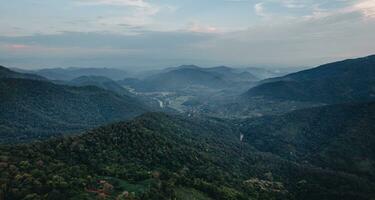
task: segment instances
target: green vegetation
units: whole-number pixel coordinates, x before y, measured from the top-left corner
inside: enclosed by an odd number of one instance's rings
[[[186,188],[180,187],[182,188],[177,188],[175,189],[176,197],[177,200],[210,200],[212,199],[208,197],[201,192],[197,190],[190,188]]]
[[[366,57],[347,60],[327,64],[314,68],[286,75],[286,76],[268,79],[259,82],[257,86],[253,87],[249,84],[246,92],[235,98],[215,102],[211,101],[207,103],[199,110],[201,113],[220,117],[233,118],[256,117],[268,115],[278,115],[287,113],[296,110],[325,105],[359,102],[369,102],[375,100],[375,55]]]
[[[367,57],[336,62],[324,65],[311,69],[287,75],[280,78],[276,78],[264,81],[265,83],[249,90],[244,96],[248,98],[256,96],[262,96],[270,99],[296,101],[326,103],[340,103],[369,101],[374,100],[374,96],[375,90],[373,86],[375,85],[375,55]]]
[[[37,75],[25,73],[21,73],[15,72],[7,68],[0,65],[0,79],[9,78],[25,79],[38,80],[43,81],[47,81],[47,79],[43,77]]]
[[[230,122],[218,119],[196,118],[185,118],[150,112],[130,122],[113,124],[90,131],[86,134],[21,145],[0,147],[0,179],[3,196],[7,199],[90,199],[94,198],[119,199],[166,199],[189,198],[188,193],[198,199],[206,197],[213,199],[369,199],[375,195],[375,184],[370,180],[362,176],[325,169],[301,162],[294,162],[269,153],[264,153],[245,143],[241,145],[237,128]]]
[[[242,131],[245,135],[245,142],[255,147],[260,151],[273,153],[287,159],[299,162],[311,163],[316,166],[358,175],[364,178],[368,178],[375,182],[375,137],[374,133],[375,127],[375,102],[359,104],[335,105],[321,107],[295,111],[281,116],[269,116],[261,118],[247,120],[243,123]]]
[[[191,95],[198,96],[211,91],[221,90],[230,88],[233,92],[239,90],[243,85],[247,86],[259,80],[259,79],[249,72],[245,70],[231,68],[223,66],[208,68],[204,68],[193,65],[184,65],[173,68],[168,68],[153,75],[149,76],[142,80],[132,80],[122,81],[123,84],[130,86],[138,91],[149,92],[160,92],[169,91],[186,93],[187,91]]]
[[[76,78],[68,82],[65,82],[65,84],[76,86],[93,86],[114,92],[120,95],[132,96],[132,94],[126,89],[120,85],[116,82],[106,77],[100,76],[83,76]]]
[[[87,87],[73,87],[53,84],[47,81],[41,81],[25,79],[11,79],[5,78],[0,80],[0,142],[17,142],[43,138],[61,134],[80,131],[92,127],[107,123],[129,119],[147,111],[146,107],[136,99],[128,96],[121,96],[111,92],[91,86]]]

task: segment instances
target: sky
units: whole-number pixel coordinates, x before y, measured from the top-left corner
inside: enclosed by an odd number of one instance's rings
[[[225,65],[239,67],[297,67],[314,66],[342,59],[366,56],[375,53],[375,0],[200,0],[14,0],[1,3],[0,10],[0,65],[29,69],[56,67],[111,67],[129,69],[150,69],[176,66],[186,64],[194,64],[202,66],[210,66]]]

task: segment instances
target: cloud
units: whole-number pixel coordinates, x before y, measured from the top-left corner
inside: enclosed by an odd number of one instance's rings
[[[316,19],[317,20],[332,17],[343,16],[353,16],[346,19],[350,20],[356,19],[358,18],[352,17],[358,14],[363,15],[363,19],[370,20],[374,20],[375,18],[375,1],[373,0],[364,0],[356,1],[349,3],[349,1],[345,0],[342,1],[348,3],[348,5],[334,9],[326,9],[320,8],[317,4],[316,6],[312,8],[312,13],[308,15],[303,16],[303,18],[308,20],[312,19]]]
[[[104,5],[123,6],[132,6],[142,8],[147,8],[152,7],[151,4],[148,3],[143,0],[77,0],[83,5]]]
[[[125,24],[129,26],[145,26],[153,23],[153,16],[160,12],[161,9],[175,9],[171,6],[163,6],[163,7],[149,3],[143,0],[78,0],[80,6],[90,6],[115,6],[126,7],[130,9],[126,13],[119,16],[103,16],[96,21],[97,25],[112,26],[116,26]]]
[[[375,19],[375,1],[373,0],[362,0],[364,1],[360,1],[353,6],[354,8],[355,9],[360,11],[366,18],[370,18]]]
[[[154,1],[129,1],[79,0],[84,10],[101,10],[97,14],[69,26],[55,25],[69,31],[55,30],[17,38],[13,33],[9,37],[0,36],[0,60],[5,60],[9,63],[22,67],[23,66],[100,66],[117,67],[128,66],[141,67],[148,66],[153,67],[178,65],[186,63],[192,63],[200,65],[251,65],[298,66],[315,65],[344,58],[362,56],[375,53],[375,46],[370,42],[375,40],[375,32],[374,7],[373,0],[346,1],[341,4],[330,7],[320,0],[302,0],[298,2],[289,0],[269,0],[259,1],[254,5],[250,3],[248,9],[253,7],[254,11],[261,19],[255,19],[247,24],[242,24],[241,29],[223,31],[224,22],[197,17],[180,20],[181,12],[174,15],[167,15],[163,12],[166,7],[149,3]],[[36,30],[46,30],[46,25],[42,23],[36,23],[39,19],[26,21]],[[79,7],[73,5],[73,9],[82,9]],[[223,13],[211,13],[215,16]],[[236,23],[229,19],[227,23]],[[176,19],[169,19],[175,15]],[[0,19],[7,22],[11,20]],[[157,8],[153,12],[151,8]]]
[[[209,33],[176,31],[165,32],[149,31],[144,31],[134,35],[128,35],[108,33],[93,32],[89,33],[75,32],[65,32],[60,34],[40,35],[16,37],[0,37],[0,60],[12,60],[1,64],[21,67],[56,66],[92,66],[101,67],[105,66],[112,67],[149,67],[172,66],[187,63],[195,63],[199,64],[206,63],[206,59],[199,56],[200,52],[196,51],[195,45],[213,39],[217,35]],[[32,47],[30,51],[24,51],[17,53],[6,48],[9,44],[23,44]]]
[[[30,51],[27,55],[13,55],[13,62],[19,62],[17,66],[29,66],[39,62],[55,66],[59,63],[63,66],[97,66],[120,67],[128,66],[139,67],[154,67],[180,65],[186,63],[192,63],[200,65],[213,65],[297,66],[316,65],[337,60],[353,57],[357,57],[375,53],[375,46],[370,42],[375,40],[375,20],[364,21],[360,12],[353,11],[351,12],[336,12],[330,15],[313,18],[300,18],[277,24],[263,23],[252,27],[245,31],[221,32],[217,33],[208,26],[197,23],[190,24],[190,31],[140,31],[136,34],[131,35],[97,32],[65,32],[60,34],[38,35],[23,37],[0,37],[0,41],[7,44],[18,44],[40,46],[39,50]],[[9,59],[9,50],[0,50],[0,60]],[[51,58],[50,49],[54,49],[53,59]],[[21,59],[30,56],[28,62]]]
[[[256,3],[254,6],[254,8],[255,14],[261,17],[267,17],[267,15],[264,10],[264,6],[263,3]]]
[[[288,8],[303,8],[307,6],[302,2],[304,1],[288,0],[281,0],[281,2],[283,5],[284,6]]]
[[[137,34],[127,35],[110,33],[96,32],[65,32],[58,34],[47,34],[43,35],[39,34],[30,36],[20,36],[16,37],[8,36],[0,36],[0,41],[5,44],[10,45],[17,44],[21,44],[25,46],[38,46],[52,48],[67,48],[72,47],[76,48],[111,49],[145,50],[158,49],[175,49],[184,48],[192,44],[201,42],[209,39],[215,37],[215,35],[210,33],[201,33],[178,31],[169,32],[149,31],[141,31]]]
[[[208,25],[202,25],[198,23],[194,22],[188,24],[188,28],[187,30],[192,32],[203,33],[218,33],[219,31],[220,30],[216,27]]]
[[[148,16],[154,15],[158,13],[160,11],[160,7],[156,5],[147,2],[143,0],[79,0],[77,1],[82,5],[104,5],[117,6],[121,6],[133,8],[135,9],[137,15]]]
[[[224,0],[227,2],[249,2],[252,0]]]
[[[26,49],[30,47],[29,45],[19,44],[7,44],[6,47],[12,50],[19,50]]]

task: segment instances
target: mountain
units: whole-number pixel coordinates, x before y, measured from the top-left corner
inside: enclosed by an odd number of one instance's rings
[[[103,76],[109,78],[113,80],[121,80],[127,77],[128,77],[128,73],[124,71],[119,69],[109,68],[75,68],[71,67],[73,68],[57,68],[43,69],[30,71],[30,73],[38,74],[51,80],[60,80],[67,81],[83,76]]]
[[[206,68],[205,71],[218,74],[218,75],[223,77],[225,80],[234,82],[247,81],[255,81],[260,80],[258,77],[247,71],[240,69],[231,68],[226,66],[217,66],[219,67]]]
[[[281,77],[273,78],[260,81],[257,86],[252,87],[244,93],[234,98],[204,105],[202,109],[206,114],[228,118],[239,117],[257,117],[267,115],[278,115],[287,113],[294,110],[325,105],[346,103],[353,102],[365,102],[375,100],[375,56],[362,57],[364,58],[351,59],[327,64],[314,68],[294,73]]]
[[[375,178],[375,101],[370,103],[352,104],[334,105],[305,109],[296,111],[280,116],[269,116],[247,120],[242,125],[241,129],[244,136],[244,142],[250,144],[259,150],[264,152],[268,152],[296,162],[310,163],[316,166],[337,171],[354,174],[371,179],[373,182]]]
[[[130,96],[132,95],[128,90],[124,88],[115,81],[113,81],[113,80],[103,76],[83,76],[76,78],[68,82],[67,83],[67,84],[75,86],[94,86],[114,92],[121,95],[126,95]]]
[[[37,75],[26,73],[21,73],[15,72],[5,67],[1,66],[0,67],[0,79],[9,78],[26,79],[39,80],[43,81],[48,79],[45,78]]]
[[[271,154],[258,151],[247,143],[240,143],[238,130],[228,122],[218,119],[208,118],[186,118],[156,113],[148,113],[129,122],[122,122],[98,128],[81,135],[22,145],[0,146],[0,162],[2,186],[1,196],[5,199],[93,199],[97,198],[106,199],[258,199],[266,200],[273,199],[360,199],[371,199],[375,194],[373,182],[359,176],[290,161]]]
[[[129,119],[147,111],[146,106],[135,98],[124,95],[119,95],[109,91],[92,86],[84,87],[74,87],[61,85],[57,85],[47,81],[43,81],[27,79],[4,78],[0,80],[0,141],[14,141],[34,139],[41,137],[47,137],[56,134],[78,131],[102,124],[122,120]]]
[[[273,68],[267,67],[263,68],[259,67],[247,67],[245,68],[241,68],[241,70],[248,72],[252,74],[261,80],[268,79],[276,77],[284,76],[291,73],[303,70],[303,68],[297,67],[293,67],[277,68]]]
[[[183,66],[169,68],[165,69],[164,72],[168,72],[182,70],[195,70],[199,71],[208,72],[220,77],[225,80],[230,82],[243,81],[256,81],[260,79],[244,69],[238,68],[233,68],[225,66],[220,66],[205,68],[193,65],[181,65]]]
[[[172,90],[185,89],[183,88],[198,86],[212,88],[216,88],[225,87],[226,83],[224,79],[214,74],[198,69],[193,69],[185,68],[183,69],[179,69],[160,74],[148,78],[143,82],[148,88],[150,90]]]
[[[139,81],[123,81],[123,83],[133,83],[131,86],[140,91],[169,91],[188,90],[196,88],[207,89],[211,89],[215,90],[238,86],[239,84],[250,83],[257,81],[258,79],[254,76],[248,72],[243,71],[239,71],[235,69],[223,66],[219,67],[207,68],[203,68],[193,65],[184,65],[178,67],[172,68],[168,68],[163,70],[159,73],[154,74]]]
[[[341,103],[357,101],[370,101],[375,99],[375,55],[356,59],[345,60],[324,65],[311,69],[302,71],[284,76],[284,77],[267,80],[265,83],[251,89],[245,93],[244,97],[253,97],[260,96],[268,99],[285,100],[326,103],[328,104],[337,103]]]

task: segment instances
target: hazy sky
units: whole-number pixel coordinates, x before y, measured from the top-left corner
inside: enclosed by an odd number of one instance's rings
[[[375,53],[375,0],[238,0],[13,0],[0,3],[0,65],[27,68],[58,67],[78,66],[83,67],[110,67],[137,68],[167,67],[184,64],[194,64],[206,66],[220,65],[241,66],[272,66],[276,67],[297,66],[311,66],[345,58],[364,56]]]

